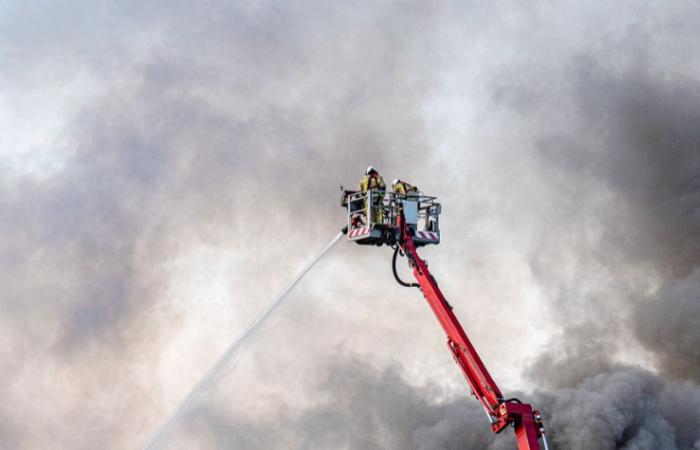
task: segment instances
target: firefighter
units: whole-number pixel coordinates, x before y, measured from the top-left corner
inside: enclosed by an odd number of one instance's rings
[[[417,187],[412,185],[405,181],[399,179],[395,179],[392,183],[392,188],[395,193],[401,196],[417,196],[419,191]]]
[[[378,172],[374,166],[369,166],[366,171],[366,175],[361,178],[360,185],[360,189],[363,193],[371,189],[377,189],[381,191],[385,191],[386,187],[385,183],[382,177]]]
[[[384,221],[383,203],[382,202],[386,188],[385,182],[374,166],[369,166],[366,171],[366,174],[360,179],[360,191],[363,192],[373,191],[372,196],[372,208],[374,212],[374,220],[375,224],[383,225]],[[365,205],[365,213],[367,216],[367,202]]]

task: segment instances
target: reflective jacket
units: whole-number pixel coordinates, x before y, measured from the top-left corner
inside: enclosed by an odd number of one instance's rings
[[[393,186],[393,188],[394,192],[400,195],[404,195],[404,196],[410,193],[416,193],[418,192],[418,188],[404,181],[399,181],[398,183]]]
[[[360,182],[360,191],[365,192],[372,189],[378,189],[382,191],[386,190],[386,186],[383,179],[380,175],[376,174],[377,175],[367,175],[363,176]]]

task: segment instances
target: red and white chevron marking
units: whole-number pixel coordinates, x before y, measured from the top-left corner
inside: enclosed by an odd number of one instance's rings
[[[432,240],[436,241],[440,239],[437,233],[428,231],[416,231],[416,237],[423,240]]]
[[[361,228],[350,230],[348,233],[348,237],[351,238],[361,237],[370,233],[370,228],[368,227],[363,227],[365,228]]]

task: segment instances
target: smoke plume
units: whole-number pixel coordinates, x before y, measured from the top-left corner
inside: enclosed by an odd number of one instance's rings
[[[695,3],[568,3],[360,2],[339,6],[320,2],[209,2],[202,4],[121,1],[86,4],[65,0],[57,2],[10,2],[0,7],[0,302],[0,448],[139,448],[221,353],[346,219],[338,205],[338,185],[354,186],[368,164],[376,165],[388,180],[401,176],[443,201],[442,245],[421,250],[501,389],[542,409],[554,449],[700,449],[700,133],[699,8]],[[347,245],[330,254],[263,329],[258,341],[178,423],[163,448],[514,449],[511,431],[495,437],[444,346],[444,336],[418,293],[392,284],[387,250]]]

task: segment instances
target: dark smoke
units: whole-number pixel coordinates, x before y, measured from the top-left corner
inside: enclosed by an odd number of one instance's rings
[[[309,406],[300,410],[277,399],[275,411],[251,420],[250,415],[234,409],[219,397],[213,398],[191,412],[187,420],[187,429],[172,439],[171,448],[187,448],[194,441],[207,448],[297,448],[312,449],[335,448],[360,449],[401,448],[422,449],[515,449],[511,430],[497,436],[488,431],[486,418],[474,399],[447,392],[435,385],[410,385],[399,366],[372,367],[356,357],[343,356],[330,366],[318,368],[319,378],[307,392],[314,399]],[[646,449],[669,448],[691,449],[700,447],[700,411],[697,406],[700,399],[700,387],[690,382],[680,383],[667,382],[650,372],[630,367],[618,367],[582,379],[570,388],[560,388],[537,394],[532,399],[548,418],[551,448],[574,449]],[[550,377],[565,375],[562,370],[551,370]]]
[[[443,246],[424,250],[451,302],[504,391],[522,396],[544,411],[555,449],[700,448],[699,270],[700,266],[700,94],[697,4],[679,2],[667,5],[499,4],[359,2],[342,6],[316,2],[169,4],[124,1],[92,4],[64,1],[0,5],[0,233],[0,448],[138,448],[209,365],[320,244],[333,236],[344,219],[337,205],[337,184],[355,184],[367,164],[378,165],[388,179],[401,175],[444,200]],[[513,449],[512,434],[494,437],[445,349],[442,334],[419,297],[391,285],[387,252],[346,247],[302,285],[288,308],[270,324],[258,347],[183,421],[168,441],[167,448],[330,448]]]
[[[530,375],[537,386],[550,386],[554,389],[538,399],[540,407],[547,412],[554,442],[562,448],[700,448],[700,417],[698,408],[700,355],[698,284],[700,216],[700,135],[696,125],[700,119],[700,82],[683,77],[673,79],[649,72],[648,67],[616,77],[606,73],[594,59],[587,58],[575,67],[580,133],[569,136],[549,136],[541,141],[541,148],[550,163],[567,175],[567,183],[592,192],[575,199],[600,230],[594,240],[584,234],[574,219],[569,230],[574,242],[586,242],[573,265],[577,275],[560,283],[556,291],[562,320],[574,319],[575,326],[564,326],[562,335],[553,341],[548,351],[533,364]],[[637,369],[620,367],[612,355],[624,353],[624,348],[636,342],[653,355],[660,376]],[[597,277],[602,273],[614,289],[587,288],[586,276]],[[545,281],[553,281],[542,264],[549,256],[536,257],[535,265]],[[601,202],[590,195],[602,187],[607,198]],[[650,288],[649,279],[663,280],[660,289]]]
[[[700,412],[697,405],[700,398],[700,387],[691,383],[669,383],[648,372],[632,368],[600,373],[585,379],[575,387],[558,390],[537,396],[537,404],[549,419],[548,426],[551,431],[550,438],[555,448],[576,449],[653,449],[670,448],[687,449],[700,448]]]
[[[372,367],[357,357],[345,356],[337,359],[331,366],[318,368],[322,376],[313,388],[314,404],[301,411],[284,407],[269,416],[252,421],[216,401],[206,407],[193,411],[189,420],[191,432],[208,448],[289,448],[322,449],[328,448],[371,449],[389,448],[436,449],[493,448],[494,442],[509,441],[510,436],[497,439],[488,431],[487,421],[482,411],[462,398],[439,402],[434,399],[446,395],[439,386],[432,385],[416,386],[408,384],[399,366]]]

